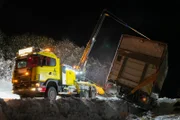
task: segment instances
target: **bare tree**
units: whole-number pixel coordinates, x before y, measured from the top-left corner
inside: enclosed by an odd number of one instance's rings
[[[55,46],[55,50],[54,51],[56,55],[60,58],[61,62],[62,63],[67,64],[73,66],[73,65],[77,65],[80,59],[80,58],[82,55],[84,49],[82,46],[81,48],[73,43],[73,42],[70,41],[66,39],[65,40],[57,42]]]
[[[42,48],[49,47],[53,47],[54,45],[54,40],[51,38],[49,38],[45,36],[40,36],[34,35],[27,33],[19,36],[13,36],[9,38],[8,43],[10,47],[11,48],[7,51],[9,52],[7,56],[5,57],[11,58],[15,56],[16,52],[18,52],[18,50],[24,48],[32,46],[34,46]]]
[[[93,58],[89,58],[86,68],[86,78],[93,81],[98,84],[102,86],[104,86],[106,81],[107,77],[110,67],[110,63],[100,63],[99,60]]]
[[[1,59],[4,55],[3,52],[6,46],[5,47],[5,42],[4,37],[5,37],[4,33],[0,30],[0,49],[1,47],[0,52],[0,57]]]

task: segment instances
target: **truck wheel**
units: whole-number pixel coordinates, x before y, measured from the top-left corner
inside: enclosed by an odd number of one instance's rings
[[[89,98],[89,92],[86,90],[82,90],[80,93],[80,98],[87,98],[85,99]]]
[[[84,96],[87,100],[89,97],[89,93],[86,89],[84,92]]]
[[[49,87],[46,93],[46,97],[50,100],[54,100],[52,101],[56,100],[57,92],[55,88],[53,87]]]
[[[91,99],[95,99],[96,98],[96,94],[97,92],[95,87],[92,87],[90,93],[91,91]]]
[[[95,99],[96,97],[96,91],[91,91],[91,99]]]

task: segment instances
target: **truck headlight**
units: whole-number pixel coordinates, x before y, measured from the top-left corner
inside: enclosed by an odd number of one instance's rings
[[[29,72],[26,72],[25,75],[28,76],[29,74]]]
[[[32,88],[29,90],[33,91],[36,91],[36,88]]]
[[[82,74],[84,73],[81,71],[80,72],[76,71],[76,73],[77,75]]]
[[[18,80],[14,79],[16,80],[12,80],[12,83],[18,83]]]
[[[35,85],[36,87],[40,87],[40,83],[36,83]]]

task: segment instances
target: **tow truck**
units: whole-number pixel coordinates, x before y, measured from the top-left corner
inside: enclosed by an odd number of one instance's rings
[[[83,81],[79,80],[77,76],[82,73],[80,72],[82,71],[77,71],[71,66],[65,64],[61,64],[60,59],[49,49],[40,49],[32,46],[22,49],[20,49],[17,54],[15,60],[15,66],[13,71],[12,82],[13,86],[12,93],[20,95],[20,98],[35,97],[43,97],[51,100],[55,100],[57,95],[64,96],[75,96],[89,98],[95,98],[96,94],[104,94],[104,90],[101,87],[90,81]]]

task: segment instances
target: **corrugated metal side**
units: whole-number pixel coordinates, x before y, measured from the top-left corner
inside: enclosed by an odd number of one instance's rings
[[[127,86],[131,88],[134,88],[140,84],[143,80],[152,75],[156,73],[159,67],[161,67],[162,59],[163,61],[162,57],[164,57],[164,51],[167,45],[156,41],[152,41],[141,38],[128,35],[124,35],[121,39],[120,46],[117,50],[108,78],[108,80],[116,80],[118,84]],[[161,75],[157,75],[159,80],[156,80],[156,90],[159,89],[159,91],[162,87],[163,82],[165,78],[161,76],[164,70],[163,69],[159,69],[162,70]],[[153,84],[154,83],[151,83],[141,88],[141,90],[149,94],[152,92]]]

